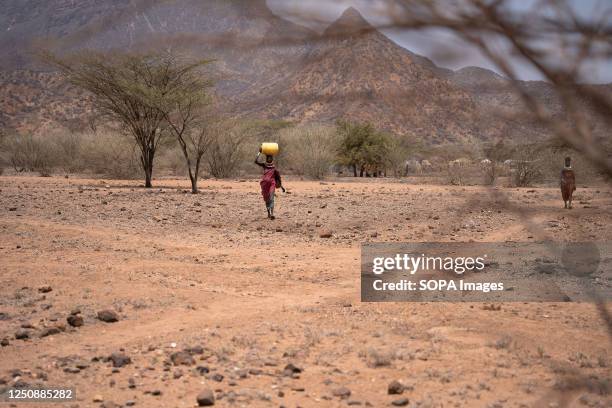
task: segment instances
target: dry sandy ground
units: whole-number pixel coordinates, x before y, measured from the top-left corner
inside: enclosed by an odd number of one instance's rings
[[[506,303],[501,305],[424,303],[370,304],[359,302],[360,241],[466,241],[609,240],[612,236],[612,191],[608,188],[579,188],[574,210],[563,210],[557,189],[501,189],[492,194],[482,187],[422,186],[379,180],[356,182],[286,182],[292,193],[277,198],[277,221],[267,221],[256,181],[203,181],[201,195],[186,194],[186,182],[160,180],[152,191],[139,188],[139,182],[52,178],[0,177],[0,339],[5,339],[0,355],[0,388],[19,383],[75,387],[78,400],[49,406],[86,407],[194,407],[198,393],[209,388],[216,396],[215,406],[310,407],[379,406],[444,407],[521,407],[610,406],[610,338],[594,304],[561,303]],[[95,317],[103,308],[117,311],[120,321],[106,324]],[[65,319],[78,308],[85,325],[72,328]],[[402,394],[388,395],[388,385],[396,379],[404,386]],[[128,364],[116,355],[116,368],[108,358],[113,353],[122,353],[132,361]],[[320,230],[331,230],[333,238],[319,238]],[[30,338],[15,339],[17,332]],[[45,406],[21,403],[14,406]]]

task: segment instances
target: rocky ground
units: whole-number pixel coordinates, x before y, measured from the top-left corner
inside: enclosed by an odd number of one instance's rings
[[[585,303],[544,303],[464,304],[432,303],[368,304],[359,302],[360,242],[477,241],[599,240],[612,238],[612,190],[608,187],[578,187],[574,210],[564,210],[556,188],[523,189],[416,185],[385,180],[320,182],[285,181],[291,193],[277,197],[277,221],[267,221],[256,180],[203,181],[201,195],[188,194],[185,181],[161,180],[153,190],[142,189],[139,182],[0,176],[0,388],[18,385],[70,386],[76,389],[77,400],[52,406],[81,407],[130,407],[259,406],[308,407],[312,406],[513,407],[612,406],[610,394],[610,338],[596,305]],[[18,403],[18,407],[45,405]]]

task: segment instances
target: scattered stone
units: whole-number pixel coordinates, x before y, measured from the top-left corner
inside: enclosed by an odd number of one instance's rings
[[[181,365],[185,365],[189,366],[195,364],[195,360],[194,359],[190,353],[186,351],[180,351],[172,354],[171,354],[170,358],[172,362],[175,366]]]
[[[286,365],[283,371],[283,375],[288,376],[293,376],[294,374],[298,374],[302,372],[303,370],[300,368],[291,363],[290,363]]]
[[[129,378],[128,381],[128,388],[132,389],[136,388],[136,384],[134,378]]]
[[[21,379],[19,379],[13,383],[13,388],[23,389],[24,388],[28,388],[32,385],[31,384]]]
[[[341,399],[345,399],[349,397],[351,394],[351,390],[346,387],[342,386],[344,387],[335,388],[337,389],[332,390],[332,395],[336,397],[340,397]]]
[[[215,404],[215,400],[213,391],[209,389],[205,389],[198,394],[196,398],[199,407],[200,406],[212,406]]]
[[[10,374],[12,378],[22,377],[25,374],[19,369],[13,369],[9,371],[9,375]]]
[[[58,334],[62,332],[62,327],[56,326],[52,326],[54,327],[50,327],[44,328],[40,334],[40,338]]]
[[[178,369],[173,372],[173,377],[174,379],[178,379],[182,377],[183,375],[183,374],[182,370]]]
[[[151,395],[155,396],[159,396],[162,395],[162,391],[158,389],[156,389],[151,391]]]
[[[93,402],[103,402],[103,398],[102,396],[98,394],[93,397]]]
[[[81,309],[77,307],[78,308],[73,309],[70,313],[72,315],[77,315],[81,313]]]
[[[134,406],[136,405],[136,401],[132,400],[127,400],[129,401],[126,401],[125,405],[128,406]]]
[[[239,370],[235,370],[235,374],[241,379],[243,379],[247,378],[249,373],[248,370],[244,369],[237,369]]]
[[[52,291],[52,287],[47,285],[39,288],[38,291],[41,293],[47,293]]]
[[[404,390],[404,386],[399,381],[395,380],[388,385],[388,394],[391,395],[397,395],[402,394]]]
[[[218,382],[222,382],[224,378],[225,377],[221,374],[217,373],[213,375],[212,375],[211,379],[214,381]]]
[[[264,360],[264,365],[267,366],[277,366],[279,364],[276,360],[272,359],[268,359]]]
[[[207,374],[210,371],[208,367],[204,366],[198,366],[197,368],[196,366],[196,371],[201,375]]]
[[[557,270],[556,266],[553,264],[536,264],[535,270],[540,273],[545,274],[551,275],[552,274],[556,274]]]
[[[122,407],[118,404],[112,401],[104,401],[100,406],[100,408],[119,408]]]
[[[118,368],[120,368],[126,365],[131,363],[131,358],[123,353],[117,352],[115,352],[110,355],[108,359],[113,362],[113,367]]]
[[[252,375],[258,375],[262,374],[263,371],[261,369],[257,368],[252,368],[248,370],[248,373]]]
[[[15,338],[21,340],[27,339],[30,337],[30,333],[28,330],[22,329],[20,329],[15,332]]]
[[[75,362],[75,367],[82,370],[88,368],[90,365],[87,361],[83,360],[77,360],[79,361]]]
[[[78,315],[71,315],[67,317],[67,321],[70,326],[75,327],[79,327],[83,326],[84,322],[84,320],[82,316]]]
[[[4,312],[0,312],[0,321],[5,321],[10,319],[10,317],[8,313]]]
[[[114,311],[110,310],[102,310],[97,313],[97,316],[99,320],[109,323],[116,322],[120,319],[119,318],[118,314]]]
[[[322,238],[326,238],[324,239],[330,238],[334,235],[333,234],[331,231],[327,230],[321,230],[319,233],[319,237]]]
[[[204,350],[202,346],[197,345],[186,349],[184,350],[191,354],[195,354],[200,355],[204,353]]]
[[[409,399],[407,398],[401,398],[391,402],[392,405],[395,406],[407,406],[409,403]]]
[[[0,346],[5,347],[10,345],[10,343],[8,339],[6,338],[2,338],[4,339],[0,340]]]

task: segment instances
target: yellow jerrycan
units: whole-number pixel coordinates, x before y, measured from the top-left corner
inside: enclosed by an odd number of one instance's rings
[[[271,143],[265,142],[267,143],[262,143],[260,148],[260,152],[266,155],[273,156],[278,154],[279,150],[279,148],[278,143]]]

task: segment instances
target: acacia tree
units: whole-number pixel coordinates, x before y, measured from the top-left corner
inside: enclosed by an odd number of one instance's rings
[[[160,145],[167,134],[166,123],[166,115],[159,108],[159,96],[163,94],[169,85],[168,67],[164,58],[156,55],[112,54],[87,52],[65,57],[59,57],[48,53],[44,54],[44,59],[59,69],[68,81],[92,94],[95,107],[103,115],[120,124],[127,134],[131,135],[139,148],[141,165],[145,175],[145,187],[152,188],[152,179],[154,159]]]
[[[191,183],[192,194],[198,194],[198,179],[202,158],[206,154],[211,138],[211,128],[208,124],[210,114],[206,115],[201,111],[209,103],[208,90],[212,83],[198,69],[212,61],[206,60],[190,61],[179,58],[171,54],[167,54],[159,59],[159,64],[154,68],[161,71],[166,78],[165,87],[156,88],[156,104],[168,125],[168,129],[176,138],[185,158]]]
[[[191,183],[191,190],[193,194],[198,194],[198,181],[202,160],[204,156],[210,149],[210,145],[215,133],[211,131],[212,127],[209,123],[203,122],[187,131],[181,129],[177,130],[172,126],[186,161],[189,176]]]

